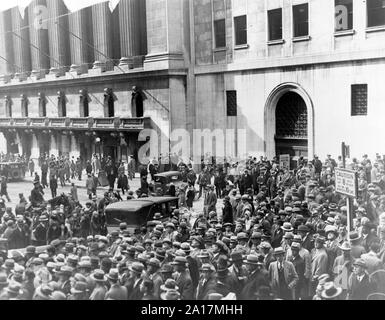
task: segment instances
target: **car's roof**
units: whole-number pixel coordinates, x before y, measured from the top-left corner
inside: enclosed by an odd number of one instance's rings
[[[155,175],[155,177],[167,177],[176,175],[180,175],[180,172],[178,171],[170,171],[161,173]]]
[[[113,203],[108,206],[107,207],[105,212],[107,213],[113,211],[137,211],[143,208],[148,207],[154,204],[162,203],[171,201],[178,200],[178,197],[148,197],[150,198],[145,198],[129,200],[120,202]]]

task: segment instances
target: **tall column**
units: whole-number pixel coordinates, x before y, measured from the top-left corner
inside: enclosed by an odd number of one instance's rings
[[[7,153],[7,140],[3,131],[1,131],[0,134],[0,152],[3,153]]]
[[[12,18],[12,40],[14,56],[14,63],[18,68],[18,70],[15,70],[15,81],[22,81],[26,79],[26,74],[31,71],[31,53],[29,41],[30,41],[29,34],[28,21],[28,17],[23,18],[21,15],[18,7],[13,7],[15,8],[10,9]]]
[[[0,12],[0,55],[6,59],[7,61],[0,59],[0,81],[6,83],[10,81],[11,75],[15,72],[14,67],[14,56],[12,38],[12,33],[10,33],[11,27],[11,10]]]
[[[89,63],[94,61],[94,51],[91,45],[93,45],[92,18],[92,8],[85,8],[69,15],[69,37],[71,60],[71,71],[77,72],[78,74],[83,73],[87,73],[89,67]]]
[[[147,38],[148,53],[145,60],[144,66],[145,70],[167,69],[180,68],[185,67],[183,52],[185,51],[185,42],[187,42],[184,36],[184,32],[188,26],[185,18],[188,11],[188,1],[176,0],[146,0]]]
[[[53,155],[58,156],[59,154],[57,140],[56,134],[52,133],[50,136],[50,155]]]
[[[40,151],[37,134],[35,133],[33,133],[32,136],[32,142],[31,153],[31,157],[35,162],[35,164],[37,164],[36,160],[37,161],[40,155]]]
[[[38,78],[44,77],[45,74],[49,72],[50,66],[49,51],[48,30],[46,21],[41,24],[38,23],[40,17],[42,19],[47,19],[47,17],[44,13],[47,7],[46,0],[33,0],[28,7],[28,18],[30,26],[29,29],[30,41],[32,45],[31,48],[32,75]]]
[[[48,22],[49,51],[51,58],[51,68],[50,72],[56,75],[63,75],[67,67],[70,64],[69,49],[68,16],[66,15],[68,11],[63,1],[64,0],[48,0],[47,3],[49,21]]]
[[[79,156],[80,158],[80,150],[78,140],[74,134],[72,134],[70,140],[71,145],[70,150],[70,158],[74,157],[75,159],[76,160]]]
[[[113,55],[112,29],[112,15],[109,6],[109,2],[103,2],[92,6],[92,20],[94,41],[94,45],[96,50],[94,50],[95,60],[94,65],[94,69],[111,70],[113,66],[113,61],[111,60]]]
[[[119,24],[120,32],[121,54],[121,65],[132,65],[133,63],[131,57],[138,56],[141,54],[141,38],[143,35],[141,31],[140,2],[143,0],[121,0],[119,4]]]
[[[16,137],[16,142],[18,146],[18,150],[20,155],[22,156],[24,154],[23,143],[23,138],[22,134],[18,131]]]

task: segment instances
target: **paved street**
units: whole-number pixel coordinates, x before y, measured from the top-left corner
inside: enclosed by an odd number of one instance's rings
[[[28,198],[33,187],[32,178],[27,175],[24,181],[16,182],[8,182],[8,192],[12,202],[6,205],[15,208],[18,201],[18,194],[23,193],[26,198]],[[84,175],[81,181],[73,180],[78,188],[78,195],[80,203],[84,205],[88,198],[85,186],[86,179],[86,175]],[[130,186],[131,190],[136,191],[140,186],[140,181],[137,176],[133,181],[129,181]],[[203,198],[202,198],[194,203],[194,211],[199,212],[203,211]],[[65,187],[61,187],[58,181],[59,188],[58,189],[58,195],[65,193],[69,193],[71,185],[68,182]],[[103,197],[103,192],[108,191],[108,187],[98,187],[97,194],[98,198]],[[45,194],[44,196],[45,200],[51,199],[51,192],[49,188],[44,189]],[[219,198],[217,205],[217,212],[221,215],[221,210],[223,201]]]

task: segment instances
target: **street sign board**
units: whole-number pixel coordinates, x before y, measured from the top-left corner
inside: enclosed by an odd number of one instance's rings
[[[358,186],[357,175],[355,171],[339,168],[335,168],[335,180],[336,192],[346,195],[350,197],[357,197],[358,190]]]
[[[290,155],[286,154],[284,155],[280,155],[279,158],[279,162],[280,168],[285,168],[289,170],[290,170]]]

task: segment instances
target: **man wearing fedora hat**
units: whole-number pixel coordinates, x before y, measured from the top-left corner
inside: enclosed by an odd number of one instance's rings
[[[320,275],[327,273],[328,269],[328,256],[324,244],[326,240],[324,236],[318,236],[315,240],[315,248],[312,250],[311,255],[312,262],[311,269],[310,288],[310,292],[311,296],[314,296],[316,287],[318,283],[318,279]]]
[[[229,272],[229,269],[228,269],[231,265],[231,263],[227,257],[223,257],[218,260],[217,269],[217,281],[215,289],[215,291],[223,296],[226,296],[231,293],[236,294],[237,280],[233,274]]]
[[[160,287],[163,283],[163,280],[161,275],[159,271],[161,267],[160,261],[156,258],[151,258],[147,263],[147,271],[144,276],[144,279],[148,279],[152,281],[153,281],[154,285],[154,296],[158,298],[159,300],[160,296]]]
[[[290,300],[295,299],[295,289],[298,282],[299,277],[292,262],[284,260],[286,254],[282,247],[274,248],[274,255],[277,261],[272,262],[269,267],[269,275],[272,289],[276,297],[286,300]]]
[[[127,300],[128,297],[127,288],[119,284],[119,273],[117,269],[110,269],[109,274],[106,276],[110,284],[110,288],[106,294],[105,299],[106,300]]]
[[[203,263],[201,269],[200,267],[201,274],[201,278],[199,281],[196,293],[196,300],[207,300],[210,293],[215,293],[216,282],[215,277],[215,268],[210,264],[205,263],[204,265]]]
[[[264,269],[263,260],[263,255],[257,255],[249,254],[244,262],[249,274],[245,284],[240,294],[240,300],[252,300],[255,292],[262,286],[266,286],[270,287],[269,280],[269,273]]]
[[[354,231],[355,232],[350,232],[349,237],[351,248],[351,254],[354,259],[358,259],[360,258],[362,254],[366,253],[366,252],[365,248],[361,245],[361,241],[362,239],[359,234],[358,232]]]
[[[367,265],[363,259],[359,258],[354,261],[353,266],[353,273],[350,275],[348,283],[348,291],[347,300],[366,300],[370,294],[374,292],[376,286],[371,280],[367,272]]]
[[[98,270],[95,270],[91,276],[91,277],[95,282],[96,285],[90,296],[90,300],[104,300],[105,296],[107,292],[106,281],[107,283],[107,278],[104,271],[100,269],[96,269]]]
[[[180,256],[176,256],[174,260],[171,264],[172,265],[173,265],[175,271],[174,275],[176,282],[177,286],[179,287],[179,291],[181,296],[181,300],[192,300],[194,296],[194,294],[195,288],[194,288],[190,274],[187,270],[187,261],[186,257]]]

